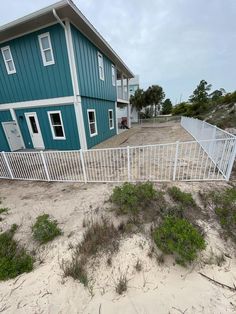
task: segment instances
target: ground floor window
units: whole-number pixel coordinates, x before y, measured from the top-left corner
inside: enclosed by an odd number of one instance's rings
[[[91,137],[97,135],[97,128],[96,113],[94,109],[90,109],[87,111],[89,127],[90,135]]]
[[[108,110],[109,120],[109,127],[110,129],[114,129],[114,117],[113,110],[111,109]]]
[[[53,139],[65,139],[65,134],[62,117],[61,115],[61,111],[49,111],[48,113],[49,121],[52,133]]]

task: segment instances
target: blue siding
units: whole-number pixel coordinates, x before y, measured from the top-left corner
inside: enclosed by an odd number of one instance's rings
[[[32,143],[24,113],[29,112],[36,112],[40,126],[44,142],[45,149],[68,150],[75,150],[80,149],[80,145],[77,126],[76,121],[74,109],[73,105],[64,105],[60,106],[52,106],[36,108],[19,109],[15,110],[18,122],[25,142],[26,148],[34,148]],[[47,112],[55,110],[60,110],[62,116],[65,133],[66,139],[64,140],[54,140],[52,134],[50,126]]]
[[[116,134],[116,125],[115,120],[116,122],[115,109],[115,102],[95,99],[85,98],[83,96],[82,100],[82,104],[84,121],[88,148],[90,148],[94,146]],[[97,124],[98,135],[94,136],[95,137],[90,137],[89,126],[88,122],[87,111],[89,109],[94,109],[96,110],[96,114]],[[110,130],[109,127],[108,109],[113,109],[114,119],[114,129]]]
[[[9,110],[5,110],[7,111],[0,111],[0,151],[10,151],[10,149],[6,138],[5,133],[2,126],[2,122],[7,122],[12,121],[12,118]]]
[[[112,85],[112,77],[111,62],[103,53],[104,64],[104,68],[105,80],[100,80],[99,76],[98,65],[98,48],[91,43],[81,32],[72,25],[72,32],[74,47],[79,84],[79,87],[81,96],[90,97],[109,100],[116,101],[116,87]]]
[[[0,45],[0,48],[9,45],[11,50],[16,69],[16,74],[8,75],[6,69],[3,58],[0,52],[0,103],[7,103],[43,99],[60,97],[73,95],[72,83],[71,79],[65,36],[63,28],[58,24],[54,25],[4,43]],[[49,31],[51,39],[55,62],[56,64],[44,67],[39,46],[38,35]]]

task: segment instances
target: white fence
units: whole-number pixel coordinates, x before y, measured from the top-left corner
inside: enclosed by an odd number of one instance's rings
[[[236,149],[236,138],[232,135],[204,122],[194,119],[183,117],[180,123],[197,141],[179,142],[153,145],[100,149],[94,149],[82,151],[56,151],[34,152],[0,152],[0,178],[9,179],[48,181],[93,182],[107,182],[144,181],[148,180],[153,181],[169,181],[173,180],[184,181],[221,180],[229,180],[230,175],[235,157]]]
[[[181,126],[187,130],[195,139],[202,147],[204,150],[224,176],[225,176],[226,180],[229,180],[236,154],[236,138],[234,135],[227,132],[219,128],[204,121],[199,120],[194,118],[182,117],[181,120]]]

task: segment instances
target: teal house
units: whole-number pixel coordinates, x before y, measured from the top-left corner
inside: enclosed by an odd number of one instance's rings
[[[0,27],[0,151],[15,151],[27,149],[52,150],[71,150],[88,149],[117,134],[117,125],[116,110],[121,104],[130,107],[127,93],[129,81],[133,74],[121,59],[75,5],[71,0],[64,0]],[[119,80],[119,93],[116,91]]]

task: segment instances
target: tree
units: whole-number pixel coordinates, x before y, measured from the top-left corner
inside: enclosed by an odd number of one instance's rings
[[[172,106],[173,107],[170,99],[168,98],[163,102],[162,109],[162,114],[170,114],[172,110]]]
[[[177,115],[181,116],[179,115],[186,116],[191,116],[192,109],[192,105],[188,103],[184,102],[180,103],[173,107],[172,112],[173,115]]]
[[[145,108],[146,103],[145,102],[145,94],[143,90],[144,89],[137,89],[134,94],[135,95],[131,95],[130,100],[131,105],[137,109],[137,111],[141,111],[144,106]]]
[[[192,104],[193,104],[192,108],[194,113],[197,115],[204,111],[205,111],[206,108],[208,103],[209,97],[208,91],[209,92],[211,88],[211,85],[206,82],[205,80],[201,80],[199,84],[195,90],[193,91],[193,95],[191,95],[189,99]]]
[[[211,97],[211,100],[216,102],[220,100],[221,98],[226,92],[223,88],[218,89],[220,90],[216,90],[212,92],[209,96]]]
[[[147,105],[153,106],[154,109],[155,107],[154,111],[155,117],[157,114],[157,110],[160,111],[161,100],[162,102],[163,98],[164,100],[165,94],[162,88],[158,85],[152,85],[146,90],[145,95],[146,105],[149,106]]]

